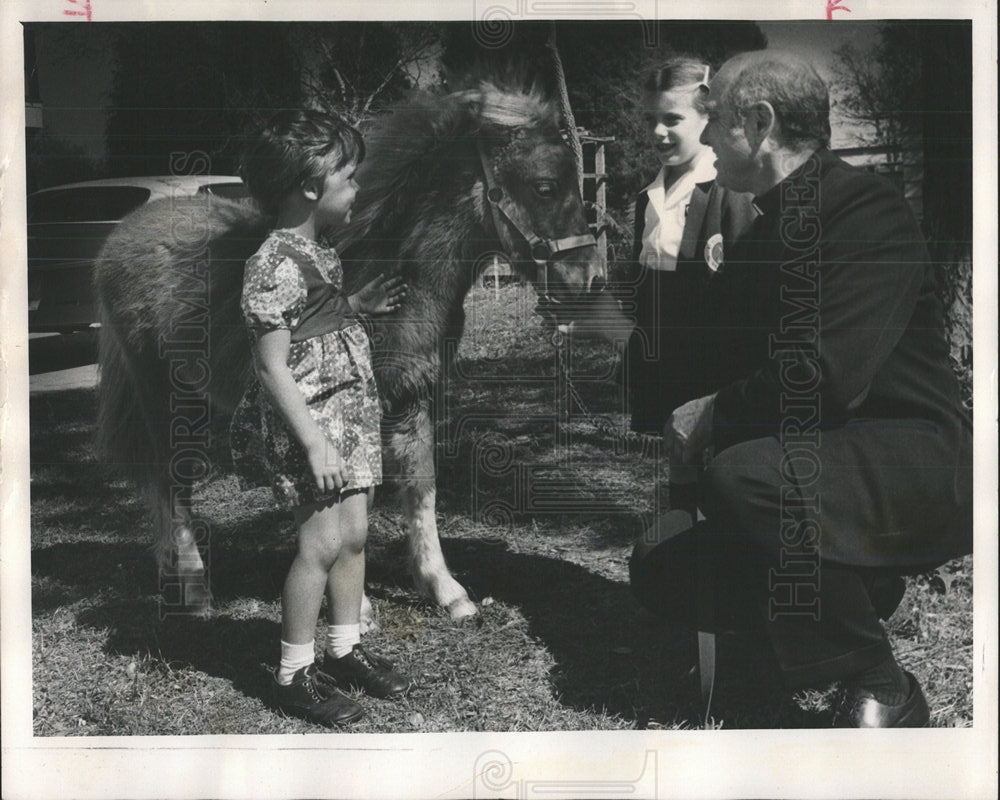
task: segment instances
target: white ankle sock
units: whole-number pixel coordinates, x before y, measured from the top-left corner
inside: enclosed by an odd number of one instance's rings
[[[299,644],[292,644],[281,640],[281,657],[279,669],[276,678],[279,685],[289,685],[295,673],[303,667],[313,663],[315,659],[315,646],[314,642]]]
[[[347,625],[328,625],[327,634],[326,652],[330,653],[335,658],[340,658],[350,653],[355,645],[360,643],[360,624],[349,624]]]

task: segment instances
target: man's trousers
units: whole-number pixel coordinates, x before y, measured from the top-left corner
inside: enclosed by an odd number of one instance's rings
[[[768,636],[788,687],[818,686],[869,669],[893,655],[879,617],[887,619],[901,599],[903,584],[900,574],[915,568],[858,566],[823,559],[824,523],[821,504],[810,501],[780,471],[782,448],[776,438],[764,438],[741,443],[721,453],[706,468],[699,483],[700,505],[708,519],[696,523],[689,511],[675,510],[664,513],[636,546],[630,565],[631,585],[640,602],[653,612],[703,630],[759,628]],[[837,491],[838,485],[824,487],[827,492]],[[927,562],[920,571],[935,566]]]

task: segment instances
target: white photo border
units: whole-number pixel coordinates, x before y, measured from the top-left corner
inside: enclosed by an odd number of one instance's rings
[[[799,797],[996,797],[997,764],[997,156],[997,1],[841,0],[851,10],[836,17],[851,21],[897,18],[972,19],[974,71],[974,244],[975,440],[974,725],[970,730],[866,731],[803,730],[490,734],[436,734],[47,738],[32,736],[28,424],[27,316],[22,22],[79,20],[84,25],[88,10],[94,21],[183,20],[231,20],[472,19],[477,0],[454,2],[320,2],[316,0],[179,0],[159,6],[122,0],[6,0],[0,9],[0,52],[3,94],[0,121],[0,444],[0,607],[2,614],[3,798],[198,797],[470,797],[474,796]],[[627,4],[638,14],[683,19],[823,20],[826,0],[755,2],[636,0]],[[578,0],[573,17],[600,16],[619,5]],[[535,0],[495,0],[519,8]],[[569,9],[572,3],[547,3]]]

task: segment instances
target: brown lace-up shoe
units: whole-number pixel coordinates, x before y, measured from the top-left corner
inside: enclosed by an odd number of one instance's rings
[[[321,670],[342,688],[350,687],[360,690],[373,697],[382,698],[398,697],[405,693],[410,686],[410,681],[402,675],[394,670],[392,663],[386,659],[370,653],[361,645],[356,644],[350,653],[340,658],[334,658],[329,652],[325,655]]]
[[[316,664],[311,664],[302,668],[295,673],[290,684],[282,685],[278,683],[276,674],[272,680],[271,691],[273,704],[284,714],[303,718],[311,722],[331,727],[339,726],[353,722],[361,718],[364,712],[362,706],[339,691],[317,668]]]

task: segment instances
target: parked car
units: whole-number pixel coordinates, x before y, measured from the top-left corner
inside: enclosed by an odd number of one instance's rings
[[[106,238],[124,216],[145,203],[161,198],[204,194],[239,200],[248,198],[248,192],[240,178],[232,176],[201,175],[122,178],[89,181],[50,187],[33,193],[27,197],[27,216],[29,332],[69,332],[94,326],[98,320],[92,286],[93,262]]]

